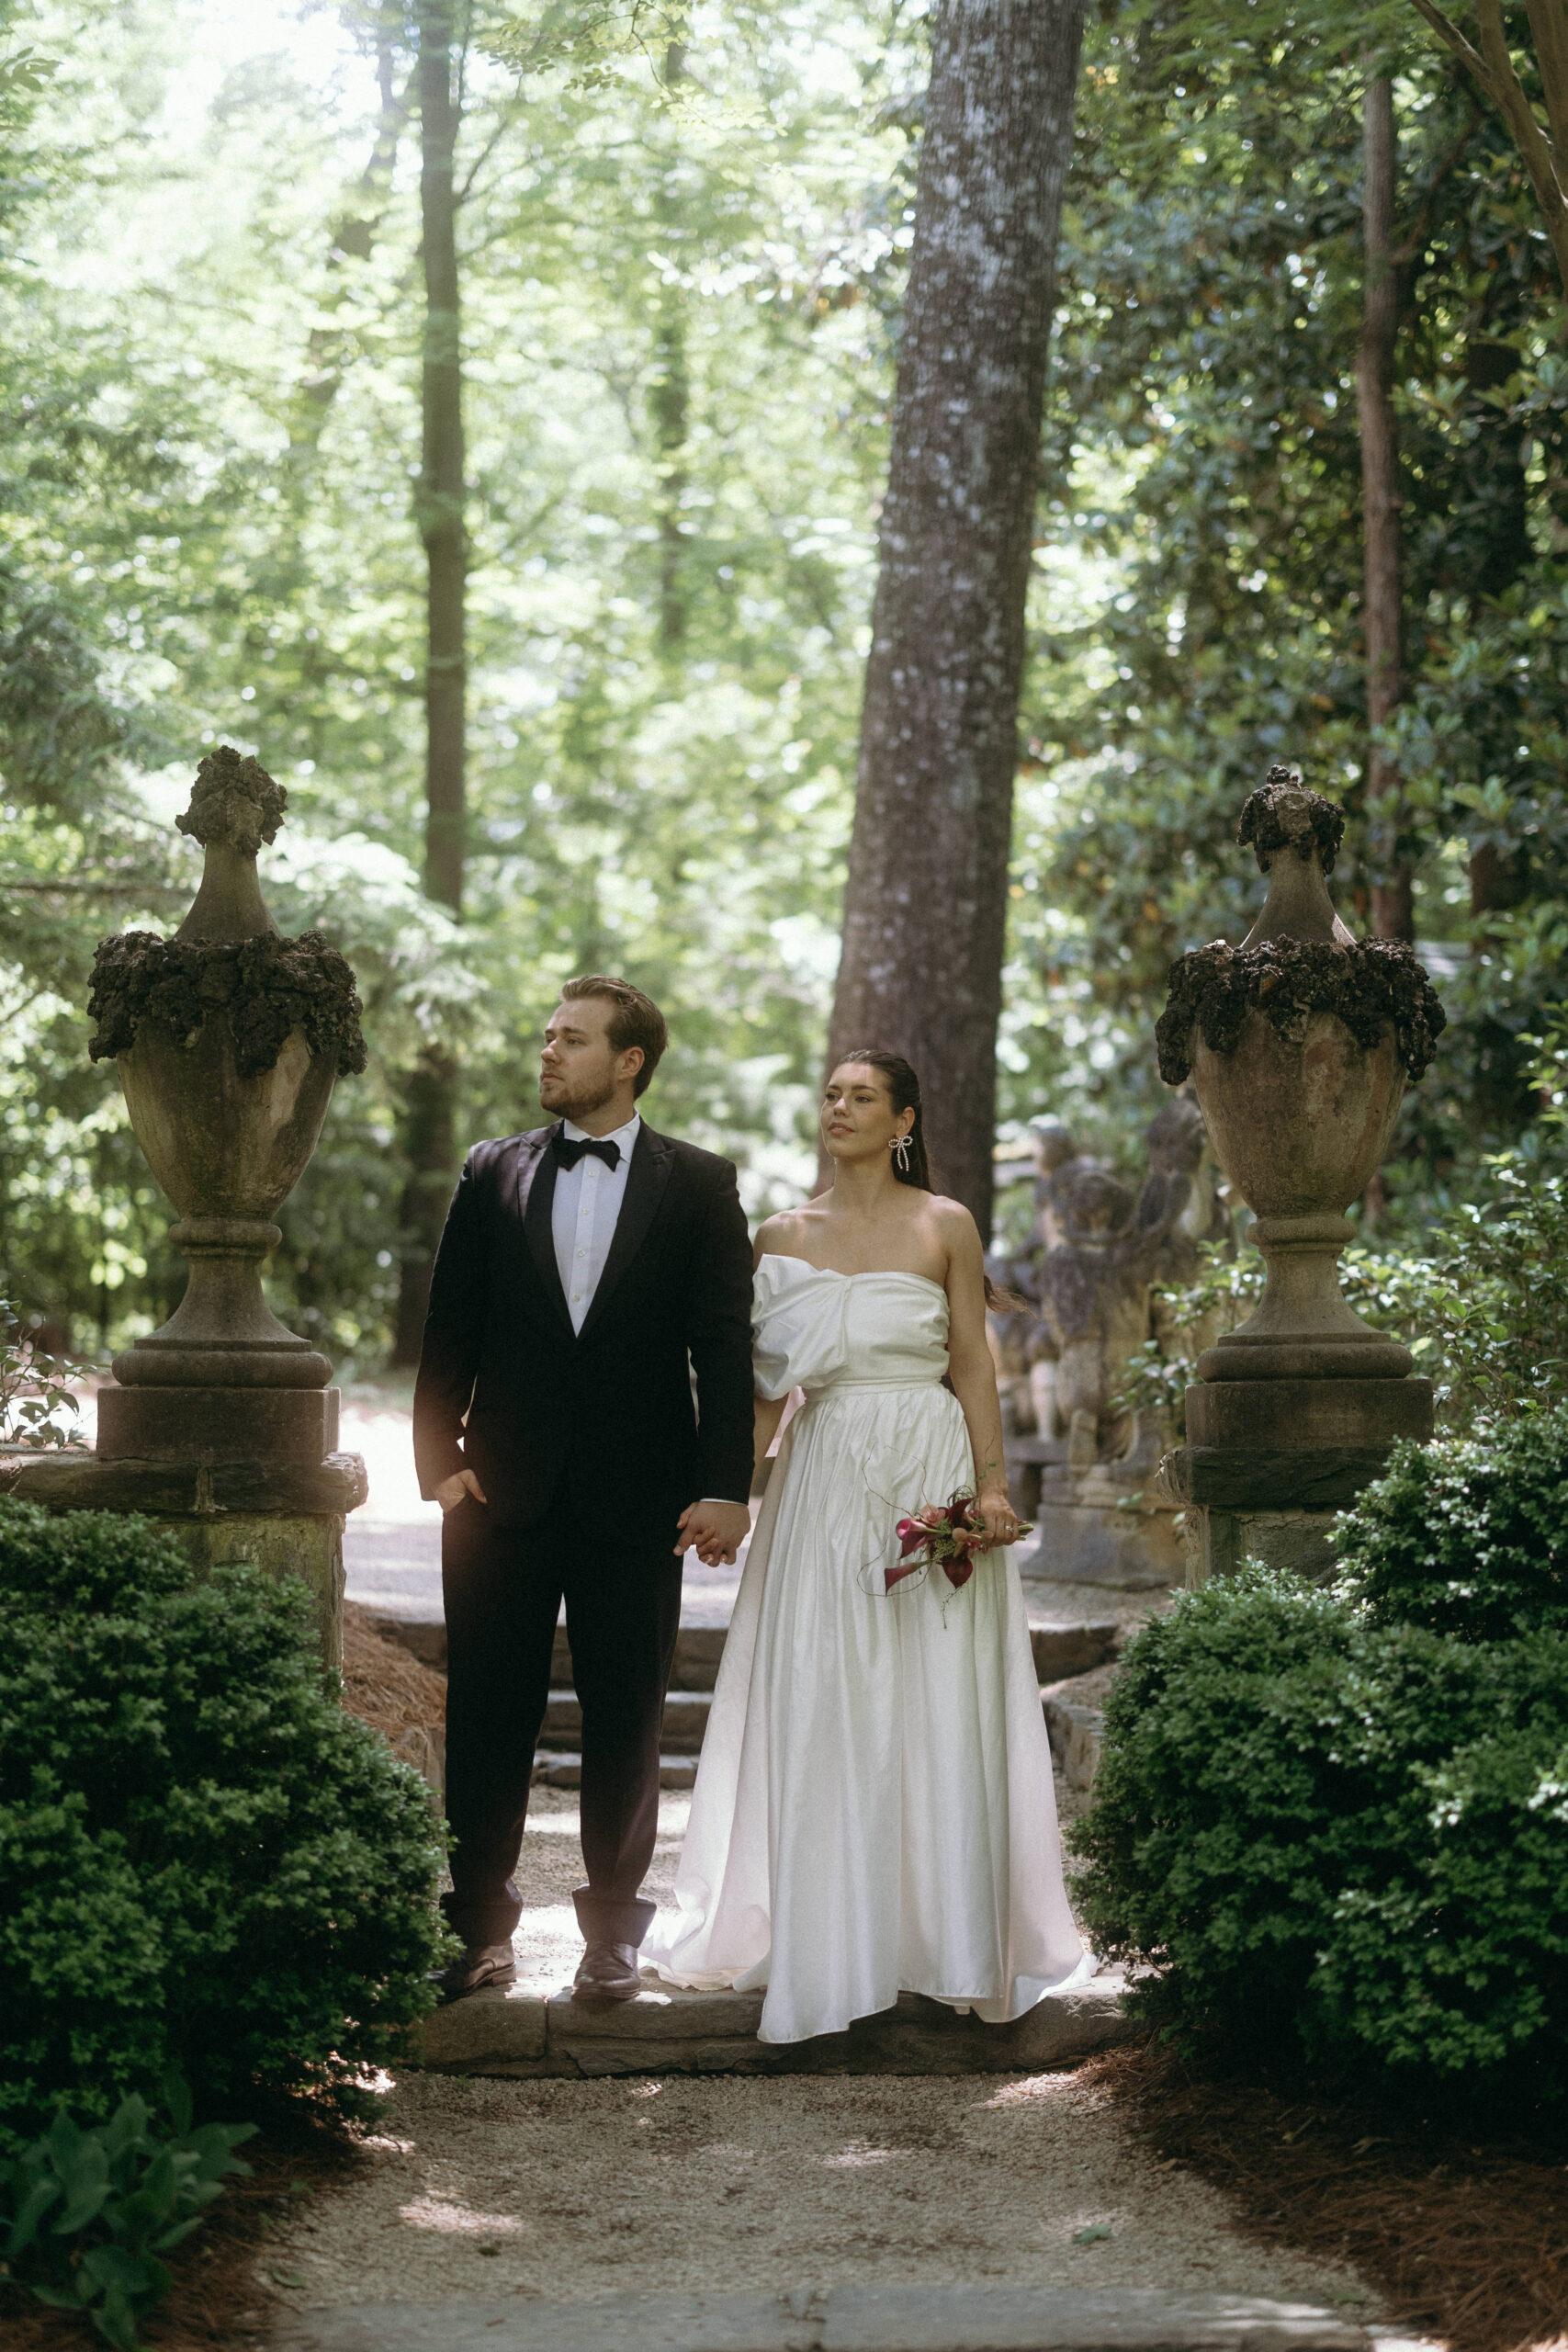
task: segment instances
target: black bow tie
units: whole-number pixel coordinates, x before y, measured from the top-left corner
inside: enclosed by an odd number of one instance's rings
[[[586,1137],[575,1140],[568,1139],[563,1132],[558,1132],[553,1141],[552,1149],[557,1161],[562,1168],[570,1170],[577,1166],[585,1154],[600,1159],[612,1171],[617,1168],[621,1156],[621,1147],[613,1140]]]

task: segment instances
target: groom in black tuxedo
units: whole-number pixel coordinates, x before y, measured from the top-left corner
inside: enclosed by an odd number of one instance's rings
[[[588,1883],[573,1894],[586,1948],[573,1990],[578,2000],[629,1999],[638,1991],[638,1950],[655,1907],[638,1895],[656,1838],[662,1712],[680,1617],[682,1555],[693,1546],[706,1562],[732,1561],[746,1532],[752,1455],[751,1254],[731,1164],[646,1126],[635,1107],[668,1042],[663,1016],[646,995],[623,981],[594,975],[569,983],[546,1031],[539,1094],[555,1125],[473,1147],[459,1178],[435,1262],[413,1407],[413,1444],[422,1493],[441,1502],[448,1669],[446,1809],[456,1838],[446,1912],[467,1949],[442,1981],[447,1998],[512,1980],[520,1900],[511,1876],[519,1854],[561,1599],[581,1711],[581,1838]]]

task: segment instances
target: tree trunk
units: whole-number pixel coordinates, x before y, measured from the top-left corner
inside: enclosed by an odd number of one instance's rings
[[[678,660],[684,650],[688,621],[682,523],[682,496],[687,480],[685,458],[689,391],[683,288],[668,286],[661,289],[655,335],[654,375],[649,399],[657,450],[658,477],[659,578],[657,639],[660,655],[667,661]]]
[[[899,358],[865,697],[840,967],[831,1031],[833,1057],[859,1044],[888,1046],[908,1057],[921,1076],[929,1146],[942,1185],[969,1206],[987,1237],[991,1216],[996,1032],[1000,1006],[1016,739],[1043,389],[1063,187],[1069,154],[1085,0],[939,0],[917,199],[915,234]]]
[[[410,1171],[400,1203],[401,1261],[397,1317],[391,1361],[396,1367],[417,1365],[421,1349],[434,1261],[454,1182],[457,1067],[449,1056],[432,1048],[423,1054],[406,1082],[403,1108],[403,1147]]]
[[[679,283],[660,284],[654,335],[653,373],[649,403],[657,452],[660,574],[657,638],[660,656],[667,662],[677,662],[683,653],[688,626],[682,498],[687,481],[686,450],[688,437],[690,385],[686,335],[685,290]],[[654,209],[662,243],[671,259],[679,254],[682,242],[679,200],[672,187],[674,153],[656,198]],[[685,75],[685,46],[673,40],[666,48],[663,80],[671,88]]]
[[[1564,290],[1568,291],[1568,0],[1525,0],[1547,120],[1544,125],[1514,62],[1513,44],[1524,47],[1516,20],[1510,24],[1505,0],[1473,0],[1476,39],[1473,42],[1437,0],[1414,0],[1414,5],[1499,110],[1531,179]]]
[[[1376,738],[1403,699],[1402,541],[1399,453],[1393,398],[1400,300],[1399,271],[1393,243],[1397,141],[1391,81],[1380,76],[1368,83],[1364,102],[1364,272],[1363,322],[1356,372],[1362,461],[1364,549],[1364,616],[1369,736],[1367,798],[1372,871],[1371,897],[1372,931],[1376,936],[1409,940],[1414,938],[1412,874],[1396,857],[1397,763]]]
[[[330,223],[328,258],[329,281],[319,308],[328,317],[337,311],[354,288],[343,275],[344,260],[366,261],[370,257],[380,220],[390,197],[400,135],[407,119],[412,90],[396,88],[396,27],[384,14],[376,24],[378,79],[380,100],[375,142],[355,192],[358,198]],[[307,371],[296,389],[295,413],[290,424],[288,462],[297,495],[304,495],[331,409],[341,387],[344,360],[353,338],[344,330],[324,322],[312,328],[307,343]]]
[[[426,836],[425,879],[428,893],[461,914],[465,845],[465,605],[467,556],[455,154],[459,117],[454,91],[454,0],[423,0],[418,11],[420,50],[418,77],[422,126],[421,205],[426,309],[423,371],[423,461],[416,496],[417,518],[428,564]]]
[[[426,701],[427,715],[425,889],[457,915],[462,911],[465,849],[466,612],[467,545],[455,159],[459,114],[456,93],[454,0],[419,0],[417,82],[422,130],[421,211],[425,314],[423,373],[423,459],[414,506],[428,570]],[[427,1050],[411,1080],[405,1104],[405,1149],[411,1171],[401,1203],[401,1269],[392,1363],[405,1366],[418,1360],[434,1259],[455,1173],[456,1063],[444,1050]]]

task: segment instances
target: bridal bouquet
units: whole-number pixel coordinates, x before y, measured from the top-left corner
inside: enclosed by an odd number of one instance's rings
[[[957,1489],[943,1505],[931,1505],[898,1521],[896,1530],[900,1548],[898,1562],[885,1572],[885,1589],[890,1591],[910,1576],[940,1564],[954,1591],[962,1589],[974,1573],[975,1555],[987,1546],[988,1537],[973,1489]],[[1029,1524],[1020,1524],[1020,1535],[1032,1532]]]

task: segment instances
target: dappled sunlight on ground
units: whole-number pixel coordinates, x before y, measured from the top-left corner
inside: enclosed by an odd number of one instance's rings
[[[395,2094],[371,2163],[293,2222],[279,2255],[304,2282],[288,2300],[304,2305],[520,2295],[568,2300],[635,2290],[723,2293],[859,2283],[932,2281],[1226,2292],[1318,2302],[1362,2286],[1347,2269],[1257,2247],[1232,2227],[1224,2199],[1190,2177],[1160,2169],[1097,2093],[1067,2075],[1022,2080],[917,2077],[660,2078],[513,2081],[411,2075]]]
[[[519,2238],[523,2233],[523,2222],[514,2215],[485,2213],[434,2199],[423,2199],[399,2208],[399,2218],[412,2228],[431,2230],[448,2235],[493,2238]]]
[[[979,2103],[987,2109],[994,2110],[1029,2107],[1070,2097],[1077,2101],[1092,2100],[1097,2094],[1080,2084],[1072,2074],[1048,2074],[1017,2079],[1005,2079],[999,2088]]]

